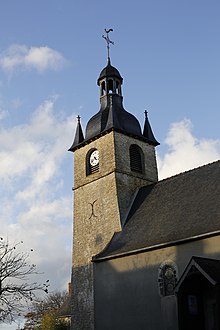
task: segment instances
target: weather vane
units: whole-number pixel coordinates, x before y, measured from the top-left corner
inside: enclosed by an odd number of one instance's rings
[[[108,29],[105,29],[106,36],[104,35],[101,36],[106,40],[107,46],[108,56],[108,60],[110,60],[110,44],[113,44],[114,46],[114,42],[109,39],[109,32],[112,32],[113,30],[111,27],[110,29],[106,30]]]

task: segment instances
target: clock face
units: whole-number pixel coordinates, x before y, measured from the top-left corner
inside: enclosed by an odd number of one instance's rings
[[[98,150],[95,150],[91,153],[90,158],[90,162],[91,166],[96,166],[99,162],[99,154]]]

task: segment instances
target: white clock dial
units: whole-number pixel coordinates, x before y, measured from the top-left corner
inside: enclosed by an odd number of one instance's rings
[[[92,152],[90,156],[90,162],[91,166],[96,166],[99,162],[99,154],[98,150],[96,150]]]

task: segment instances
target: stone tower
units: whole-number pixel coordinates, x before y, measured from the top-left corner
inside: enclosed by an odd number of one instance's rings
[[[141,186],[158,181],[155,148],[158,143],[154,137],[146,114],[143,132],[137,119],[123,108],[122,85],[123,80],[118,70],[112,66],[108,57],[107,66],[102,70],[98,79],[98,85],[100,89],[100,110],[88,121],[84,137],[79,117],[74,142],[69,150],[74,152],[74,225],[73,244],[72,277],[73,294],[72,299],[72,329],[77,330],[94,329],[94,298],[92,257],[102,251],[110,241],[114,233],[123,230],[127,215],[136,191]]]

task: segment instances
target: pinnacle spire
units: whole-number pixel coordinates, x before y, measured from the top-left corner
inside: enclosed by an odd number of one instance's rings
[[[68,151],[74,151],[76,146],[80,144],[80,143],[84,141],[84,137],[82,129],[80,120],[80,116],[78,114],[77,118],[78,122],[77,124],[75,136],[74,141],[72,145],[69,149]]]
[[[159,145],[160,144],[155,138],[148,119],[148,114],[147,110],[144,111],[145,115],[145,120],[143,132],[143,136],[148,140],[148,142],[155,146]]]

